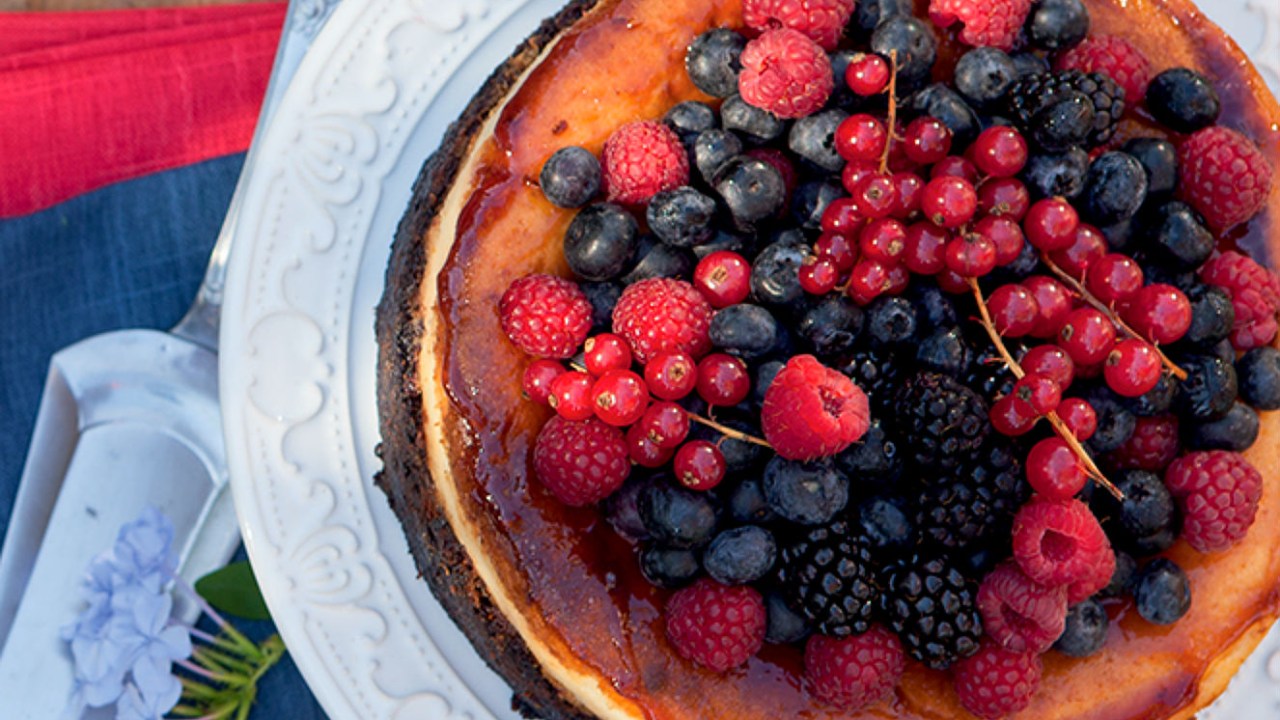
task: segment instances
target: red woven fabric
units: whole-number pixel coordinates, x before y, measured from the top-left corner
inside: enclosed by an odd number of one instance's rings
[[[284,17],[284,2],[209,7],[62,13],[0,13],[0,218],[31,213],[110,183],[245,150],[254,129]]]

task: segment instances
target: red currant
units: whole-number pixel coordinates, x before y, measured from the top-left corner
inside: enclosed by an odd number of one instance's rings
[[[694,272],[694,285],[714,308],[722,308],[743,302],[750,293],[751,264],[741,255],[732,251],[720,250],[711,253],[698,262]]]
[[[1106,255],[1108,251],[1108,246],[1104,236],[1093,226],[1081,222],[1078,228],[1074,241],[1068,248],[1051,253],[1051,260],[1072,277],[1082,280],[1086,277],[1089,266]]]
[[[858,181],[851,193],[862,215],[871,219],[885,218],[892,214],[897,204],[896,187],[891,175],[877,172],[867,174]]]
[[[647,438],[660,448],[673,450],[683,443],[690,431],[690,422],[688,412],[677,403],[666,401],[659,401],[651,405],[645,411],[637,426],[642,428]]]
[[[1028,403],[1038,415],[1045,416],[1055,411],[1061,400],[1062,392],[1062,386],[1047,375],[1043,375],[1036,373],[1029,373],[1016,382],[1012,394],[1020,400]]]
[[[931,179],[936,179],[942,177],[955,177],[965,180],[975,186],[980,179],[980,175],[973,163],[964,157],[956,156],[948,156],[935,164],[931,171]]]
[[[1046,344],[1033,347],[1021,359],[1020,364],[1028,375],[1034,374],[1048,377],[1064,389],[1070,386],[1074,377],[1075,369],[1074,363],[1068,354],[1060,347]]]
[[[1141,289],[1125,311],[1125,318],[1138,333],[1159,344],[1167,344],[1179,341],[1190,328],[1192,317],[1192,308],[1187,296],[1175,287],[1164,284],[1152,284]]]
[[[951,229],[959,227],[971,221],[977,211],[977,197],[975,189],[971,183],[961,178],[945,176],[930,181],[924,188],[921,198],[921,209],[927,218],[938,226]]]
[[[902,257],[902,262],[911,272],[922,275],[935,275],[946,269],[944,250],[951,237],[950,233],[927,221],[920,221],[907,228]]]
[[[1080,398],[1066,398],[1059,405],[1057,412],[1064,424],[1080,442],[1084,442],[1091,438],[1096,431],[1098,421],[1096,412],[1090,403]]]
[[[925,115],[908,124],[904,136],[903,149],[907,158],[921,165],[931,165],[940,161],[947,157],[951,149],[952,141],[952,134],[949,128],[939,120]]]
[[[944,251],[944,256],[948,269],[964,277],[982,277],[990,273],[996,266],[997,251],[994,243],[984,236],[972,233],[966,233],[949,241]]]
[[[1033,276],[1023,281],[1022,285],[1031,291],[1036,300],[1039,311],[1039,318],[1030,336],[1040,339],[1049,339],[1057,336],[1073,308],[1072,298],[1066,287],[1055,279],[1044,276]]]
[[[1013,395],[1006,395],[993,402],[990,412],[990,420],[995,430],[1006,437],[1020,437],[1030,431],[1039,419],[1039,416],[1029,404],[1020,400]]]
[[[892,177],[896,192],[895,201],[891,216],[904,221],[920,209],[924,186],[924,182],[920,176],[911,172],[897,172]]]
[[[1033,295],[1023,286],[1016,284],[999,286],[987,300],[988,309],[997,332],[1006,337],[1016,338],[1026,336],[1035,325],[1040,313]]]
[[[1071,357],[1078,367],[1087,367],[1100,363],[1106,359],[1116,342],[1116,330],[1109,318],[1096,309],[1088,306],[1071,311],[1058,335],[1058,343]]]
[[[633,424],[640,419],[648,405],[650,398],[648,387],[640,375],[632,371],[615,369],[607,372],[595,381],[591,393],[595,415],[608,424],[621,427]]]
[[[1020,225],[1011,218],[1002,216],[987,216],[978,221],[974,226],[973,231],[987,237],[995,244],[997,252],[997,266],[1002,267],[1010,264],[1019,258],[1025,245],[1025,237]]]
[[[848,294],[856,302],[862,305],[866,305],[886,291],[889,283],[889,268],[881,261],[864,259],[859,261],[851,271],[848,287]]]
[[[711,353],[698,362],[697,377],[697,392],[711,406],[733,406],[744,400],[750,391],[750,376],[746,365],[741,359],[722,353]]]
[[[907,231],[900,221],[892,219],[878,219],[870,222],[861,233],[859,245],[862,257],[871,260],[878,260],[888,265],[898,264],[904,250]]]
[[[822,217],[821,224],[823,232],[855,236],[867,219],[861,215],[854,200],[849,197],[842,197],[831,201],[824,212]]]
[[[682,399],[694,390],[697,384],[697,366],[692,356],[684,352],[672,350],[658,353],[644,366],[644,375],[647,385],[654,396],[663,400],[674,401]]]
[[[894,296],[900,295],[908,289],[911,278],[911,272],[904,266],[900,264],[889,266],[887,273],[884,294]]]
[[[1024,184],[1016,178],[992,178],[982,183],[978,190],[980,214],[1007,217],[1019,222],[1024,218],[1031,204],[1030,193]]]
[[[1117,343],[1106,359],[1104,369],[1104,377],[1108,386],[1121,397],[1138,397],[1152,390],[1158,383],[1163,370],[1162,362],[1155,348],[1144,340],[1126,339]]]
[[[594,414],[593,392],[594,379],[588,373],[574,370],[562,373],[551,382],[548,403],[560,416],[568,420],[578,421],[585,420]]]
[[[661,467],[670,461],[675,452],[675,447],[664,447],[659,445],[650,438],[646,429],[642,423],[638,423],[628,428],[625,435],[625,443],[631,460],[642,467],[653,469]]]
[[[874,54],[858,54],[849,64],[845,74],[845,81],[849,88],[856,94],[863,97],[869,97],[885,92],[890,79],[890,66],[881,56]]]
[[[823,233],[814,244],[814,252],[820,258],[824,258],[833,262],[842,274],[851,270],[856,261],[858,256],[855,244],[845,235],[833,233]]]
[[[1016,176],[1027,163],[1029,150],[1027,142],[1017,130],[1008,126],[993,126],[983,131],[970,147],[971,158],[980,171],[993,178],[1006,178]]]
[[[526,368],[522,382],[522,388],[525,395],[531,400],[541,405],[548,405],[551,392],[550,387],[555,378],[567,371],[559,361],[544,358],[532,361]]]
[[[1036,492],[1048,499],[1061,501],[1070,499],[1082,490],[1087,479],[1087,473],[1079,457],[1062,438],[1056,436],[1041,440],[1033,446],[1028,455],[1025,469],[1028,482]]]
[[[940,289],[949,294],[956,295],[969,294],[971,290],[968,279],[947,268],[936,276],[936,280]]]
[[[691,489],[701,491],[709,490],[715,487],[723,480],[726,469],[726,461],[720,449],[708,440],[693,440],[681,446],[674,456],[673,469],[678,480],[685,486]]]
[[[839,284],[840,272],[834,261],[818,256],[809,256],[799,269],[799,284],[806,293],[813,295],[824,295],[834,289]]]
[[[1086,279],[1086,286],[1093,295],[1104,304],[1113,307],[1125,304],[1135,296],[1143,287],[1143,271],[1131,257],[1118,253],[1109,253],[1089,264]]]
[[[842,185],[851,195],[866,176],[880,173],[878,161],[849,161],[842,170],[841,179]],[[853,203],[857,206],[856,199],[850,198]]]
[[[883,154],[888,140],[887,130],[883,122],[869,114],[858,114],[845,119],[838,127],[835,134],[835,144],[838,154],[847,161],[878,161]]]
[[[1065,249],[1073,243],[1080,223],[1077,211],[1065,199],[1053,198],[1040,201],[1031,206],[1024,220],[1024,228],[1028,241],[1039,250],[1050,252]]]
[[[632,363],[632,354],[629,346],[625,339],[613,333],[604,333],[587,339],[583,347],[585,364],[588,372],[593,375],[599,377],[611,370],[620,369],[629,369]]]

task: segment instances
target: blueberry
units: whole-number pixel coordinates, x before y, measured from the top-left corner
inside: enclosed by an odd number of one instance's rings
[[[1137,571],[1137,563],[1131,555],[1122,551],[1115,551],[1115,569],[1108,585],[1097,594],[1101,597],[1108,598],[1119,597],[1129,594],[1132,590]]]
[[[1229,337],[1233,328],[1235,319],[1234,308],[1229,294],[1220,287],[1204,284],[1198,284],[1186,291],[1192,310],[1192,322],[1183,340],[1194,345],[1204,347],[1214,345]]]
[[[1029,243],[1024,243],[1017,257],[1008,264],[997,268],[990,276],[993,285],[1016,283],[1026,279],[1032,275],[1042,271],[1039,251]]]
[[[1237,452],[1242,452],[1250,448],[1257,440],[1260,430],[1260,421],[1257,411],[1244,403],[1236,402],[1222,418],[1204,423],[1185,425],[1183,434],[1186,448],[1190,450],[1223,450]]]
[[[859,0],[849,24],[849,32],[861,41],[869,40],[874,30],[884,22],[894,17],[911,15],[913,11],[911,0]]]
[[[683,488],[668,479],[655,482],[641,490],[638,506],[641,518],[651,537],[661,544],[676,548],[694,548],[703,546],[711,540],[715,533],[718,520],[718,513],[709,495]]]
[[[988,108],[994,106],[1003,99],[1019,76],[1017,65],[1009,55],[1000,49],[991,47],[981,47],[967,52],[958,61],[955,71],[955,87],[963,97],[976,108]]]
[[[916,363],[922,369],[957,377],[966,371],[969,365],[971,352],[964,340],[961,332],[958,328],[938,329],[928,336],[916,348]]]
[[[798,272],[805,259],[812,253],[801,232],[789,231],[781,234],[779,238],[761,251],[752,266],[750,283],[753,297],[756,301],[769,305],[789,305],[802,298],[805,294],[799,283]]]
[[[747,525],[722,532],[713,539],[703,554],[703,565],[709,575],[716,581],[726,585],[739,585],[752,582],[765,576],[774,565],[777,549],[773,535],[768,531],[757,526]]]
[[[1067,615],[1065,629],[1053,647],[1060,652],[1070,657],[1081,658],[1090,656],[1098,652],[1106,642],[1109,626],[1109,618],[1105,609],[1100,602],[1094,599],[1087,599],[1069,608]]]
[[[901,476],[903,469],[903,457],[898,447],[897,441],[888,433],[882,420],[878,418],[873,418],[866,433],[859,440],[837,455],[835,459],[837,467],[861,485],[871,485],[882,487],[892,484]]]
[[[650,478],[634,474],[621,487],[604,501],[603,508],[608,521],[618,535],[633,541],[647,540],[649,534],[640,515],[639,506],[639,498],[644,489],[654,482]]]
[[[623,291],[623,286],[616,282],[584,282],[579,285],[592,307],[592,335],[601,332],[611,332],[613,310]]]
[[[671,548],[654,545],[650,545],[640,550],[639,561],[641,572],[649,583],[659,588],[676,589],[686,586],[696,578],[701,570],[696,554],[689,549]]]
[[[1125,407],[1139,417],[1152,417],[1168,413],[1172,407],[1177,388],[1176,380],[1167,374],[1162,374],[1155,387],[1138,397],[1124,400]]]
[[[766,626],[765,641],[773,644],[788,645],[798,643],[803,640],[811,633],[803,616],[791,610],[781,596],[775,593],[768,593],[764,598],[766,613]]]
[[[713,184],[733,216],[739,222],[748,225],[777,215],[786,201],[786,186],[781,174],[772,164],[745,156],[740,156],[731,160],[716,173]]]
[[[1207,229],[1201,216],[1191,206],[1179,201],[1170,201],[1157,208],[1146,221],[1147,239],[1146,245],[1152,258],[1173,268],[1186,271],[1196,269],[1208,259],[1216,247],[1216,240],[1212,232]]]
[[[1214,124],[1221,113],[1221,103],[1216,89],[1206,77],[1188,68],[1174,68],[1158,74],[1150,83],[1146,97],[1146,104],[1157,121],[1179,133],[1189,134]]]
[[[1083,41],[1088,34],[1091,22],[1087,8],[1082,0],[1045,0],[1031,10],[1025,25],[1026,34],[1032,45],[1044,50],[1055,51],[1072,47]]]
[[[1094,130],[1096,122],[1096,110],[1089,98],[1082,93],[1074,91],[1067,91],[1060,94],[1056,100],[1047,104],[1034,115],[1029,124],[1031,142],[1050,153],[1060,153],[1084,145]]]
[[[1131,247],[1137,237],[1134,219],[1128,219],[1117,223],[1098,228],[1103,235],[1109,249],[1115,252],[1130,254],[1135,254]]]
[[[730,516],[735,522],[745,524],[764,524],[774,522],[777,518],[776,514],[771,510],[764,496],[760,478],[754,473],[743,478],[730,494],[727,500],[727,508]]]
[[[686,145],[690,144],[700,133],[718,127],[718,113],[710,106],[704,103],[696,101],[686,101],[678,104],[668,111],[664,117],[664,123],[673,129]]]
[[[1136,417],[1120,403],[1116,396],[1104,388],[1100,388],[1099,391],[1089,393],[1086,398],[1094,408],[1098,421],[1097,430],[1086,444],[1093,454],[1103,454],[1116,450],[1130,438],[1136,426]]]
[[[1092,163],[1087,175],[1083,206],[1084,218],[1098,226],[1109,226],[1129,220],[1136,215],[1146,199],[1148,184],[1146,171],[1137,159],[1125,153],[1113,151],[1103,154]]]
[[[758,405],[762,405],[764,397],[776,376],[786,364],[781,360],[770,360],[761,363],[756,367],[752,387],[752,399]]]
[[[1197,421],[1217,419],[1228,412],[1237,398],[1238,392],[1237,378],[1233,365],[1215,356],[1194,355],[1180,358],[1179,363],[1189,376],[1181,383],[1177,397],[1177,404],[1182,414]]]
[[[688,248],[676,248],[647,236],[640,239],[636,251],[636,261],[629,271],[620,279],[627,285],[649,278],[665,277],[686,279],[691,276],[696,264],[696,258]]]
[[[936,118],[952,131],[954,145],[958,148],[968,146],[977,136],[980,130],[980,121],[977,114],[958,93],[945,84],[936,83],[911,96],[907,103],[907,110],[916,115],[926,115]]]
[[[704,425],[695,423],[690,430],[690,439],[702,439],[711,441],[717,445],[725,459],[727,474],[737,474],[755,470],[764,460],[768,450],[757,444],[730,438]],[[752,414],[717,408],[718,421],[722,424],[734,430],[759,438],[762,434],[758,421],[758,413]],[[701,415],[707,414],[706,405],[689,411]],[[685,400],[686,404],[696,397],[696,393]]]
[[[709,333],[712,344],[730,354],[750,360],[763,356],[773,349],[777,341],[778,322],[769,311],[758,305],[743,303],[724,308],[715,313],[710,324]]]
[[[849,497],[849,480],[828,461],[802,462],[788,460],[776,455],[766,465],[763,477],[763,489],[770,508],[781,517],[792,522],[804,525],[820,525],[831,521],[846,507]]]
[[[841,109],[830,109],[799,119],[792,125],[788,138],[788,146],[792,152],[828,172],[840,172],[845,165],[845,161],[838,153],[835,146],[835,134],[838,127],[849,115]]]
[[[1170,526],[1147,536],[1132,538],[1128,540],[1128,548],[1136,558],[1147,558],[1165,552],[1175,544],[1178,538],[1177,528]]]
[[[1173,562],[1165,558],[1157,558],[1142,568],[1137,576],[1134,594],[1139,615],[1149,622],[1160,625],[1171,624],[1181,618],[1191,607],[1191,590],[1189,581],[1184,571]]]
[[[1038,153],[1031,156],[1023,172],[1023,179],[1033,197],[1037,199],[1057,197],[1074,200],[1083,193],[1090,163],[1088,154],[1081,147],[1073,147],[1063,153]]]
[[[1017,69],[1018,77],[1021,78],[1029,76],[1042,74],[1050,72],[1051,67],[1047,58],[1032,52],[1024,52],[1012,56],[1012,59]]]
[[[792,216],[801,227],[812,230],[817,230],[821,228],[822,217],[832,201],[838,198],[847,197],[848,193],[840,183],[832,180],[820,180],[803,183],[797,189],[792,200]]]
[[[701,35],[692,42],[686,54],[685,65],[691,80],[698,89],[714,97],[724,98],[736,93],[738,88],[738,76],[741,71],[740,56],[747,43],[747,39],[731,29],[717,28]]]
[[[622,207],[609,203],[600,203],[588,207],[579,212],[570,225],[564,237],[563,252],[570,269],[581,278],[591,281],[603,281],[612,279],[622,274],[632,261],[637,247],[638,224],[633,216]]]
[[[864,319],[862,310],[844,294],[832,294],[822,298],[801,317],[797,330],[800,337],[804,339],[818,356],[824,357],[842,354],[850,351],[863,331]]]
[[[1094,505],[1097,513],[1108,533],[1121,547],[1129,547],[1134,539],[1150,537],[1164,530],[1174,528],[1176,517],[1175,503],[1170,493],[1159,476],[1154,473],[1140,470],[1128,470],[1112,478],[1125,497],[1123,501],[1118,501],[1109,492],[1099,492],[1094,495]]]
[[[1158,264],[1144,253],[1134,252],[1143,271],[1146,284],[1164,284],[1172,286],[1185,293],[1194,287],[1200,284],[1195,271],[1172,268],[1164,264]]]
[[[1165,139],[1148,138],[1135,138],[1127,142],[1121,150],[1136,158],[1145,169],[1148,177],[1148,195],[1154,197],[1164,197],[1170,195],[1176,188],[1178,181],[1178,165],[1176,147]]]
[[[907,299],[900,297],[881,297],[872,302],[866,309],[867,321],[867,328],[873,344],[883,347],[893,347],[908,344],[918,339],[919,322],[915,308]]]
[[[871,50],[887,59],[896,50],[898,67],[898,79],[909,85],[928,78],[937,58],[937,40],[928,24],[906,13],[901,13],[887,19],[876,26],[871,38]]]
[[[740,132],[750,140],[760,143],[768,143],[782,136],[787,128],[786,122],[769,111],[751,105],[735,93],[725,101],[721,108],[721,121],[724,129]]]
[[[1247,351],[1236,363],[1240,394],[1243,400],[1259,410],[1267,411],[1280,409],[1280,352],[1271,347],[1262,347]]]
[[[727,231],[721,228],[715,232],[710,240],[693,248],[694,256],[700,260],[714,252],[723,250],[737,253],[749,259],[755,256],[755,237]]]
[[[582,207],[591,201],[600,191],[602,174],[600,163],[594,154],[582,147],[566,147],[558,150],[543,165],[540,175],[540,185],[544,194],[551,203],[559,207],[572,209]]]
[[[691,187],[686,186],[661,192],[652,197],[646,212],[646,218],[652,232],[665,242],[676,247],[688,247],[700,244],[711,238],[713,233],[711,225],[716,211],[716,201]]]
[[[935,285],[922,282],[915,279],[909,289],[906,296],[912,301],[917,310],[917,317],[924,327],[931,330],[948,329],[958,327],[958,316],[955,305],[948,295]]]
[[[705,181],[711,183],[717,172],[731,160],[740,155],[744,148],[742,141],[736,134],[723,129],[713,128],[699,134],[694,142],[694,162]]]
[[[857,508],[857,526],[876,557],[883,557],[887,554],[901,553],[911,549],[917,540],[909,504],[905,499],[897,496],[876,496],[860,502]]]

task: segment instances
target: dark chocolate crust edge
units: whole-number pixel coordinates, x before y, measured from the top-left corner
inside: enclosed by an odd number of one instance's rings
[[[383,295],[377,309],[376,332],[379,353],[377,383],[383,469],[375,478],[403,526],[417,569],[442,605],[485,661],[516,690],[511,705],[524,716],[549,720],[585,720],[591,718],[547,680],[519,635],[496,607],[435,499],[436,488],[428,470],[423,431],[422,391],[418,381],[418,358],[424,341],[420,292],[428,255],[424,239],[428,227],[466,161],[466,157],[488,119],[542,52],[563,32],[599,4],[600,0],[573,0],[555,16],[546,20],[488,79],[444,137],[441,146],[425,164],[415,184],[410,205],[396,232]]]

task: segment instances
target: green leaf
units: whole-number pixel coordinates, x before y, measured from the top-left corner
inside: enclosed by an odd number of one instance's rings
[[[247,561],[240,561],[208,574],[198,580],[195,584],[195,590],[217,610],[246,620],[270,620],[270,615],[251,567]]]

